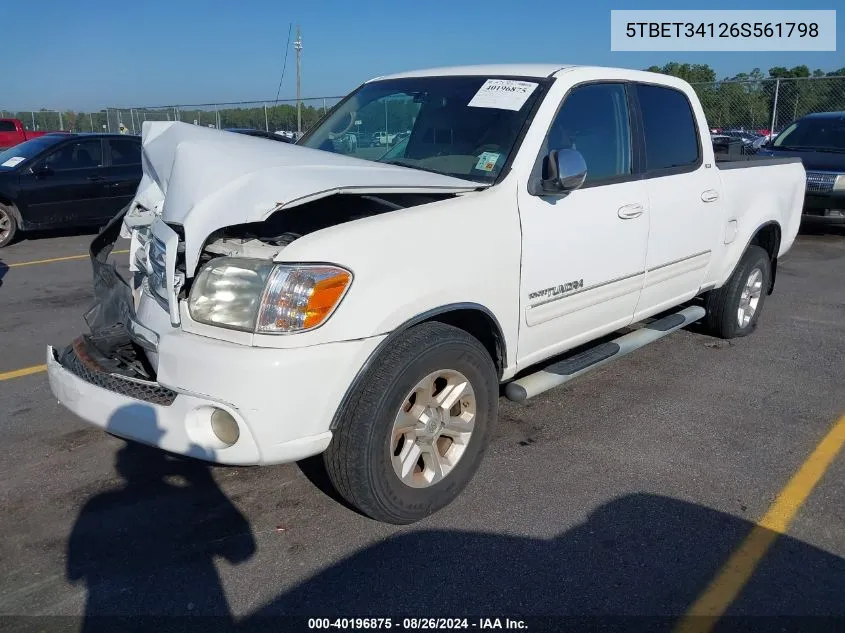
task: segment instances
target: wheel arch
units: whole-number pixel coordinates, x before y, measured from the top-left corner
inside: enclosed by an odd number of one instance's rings
[[[22,217],[18,208],[14,201],[10,198],[4,194],[0,193],[0,204],[9,209],[12,214],[17,222],[20,229],[23,222]]]
[[[767,294],[772,294],[774,288],[777,268],[778,257],[781,241],[782,229],[779,223],[775,221],[770,221],[762,224],[755,232],[752,236],[743,253],[751,246],[759,246],[765,250],[769,256],[771,264],[771,277]]]
[[[335,430],[340,422],[340,417],[353,394],[357,392],[367,371],[379,354],[408,329],[426,322],[439,322],[459,328],[479,340],[491,356],[500,380],[507,363],[507,355],[506,342],[501,325],[493,313],[481,304],[467,302],[449,304],[433,308],[408,319],[390,332],[372,352],[361,367],[348,387],[335,412],[329,428]]]

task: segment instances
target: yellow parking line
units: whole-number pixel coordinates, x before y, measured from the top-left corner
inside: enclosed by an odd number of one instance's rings
[[[90,257],[90,255],[86,254],[84,255],[78,255],[54,258],[30,261],[26,262],[14,263],[6,265],[10,268],[32,265],[74,260],[85,259]],[[112,251],[112,254],[122,254],[129,253],[128,249],[123,250],[118,250]]]
[[[3,381],[25,376],[46,371],[47,365],[45,364],[6,372],[0,373],[0,381]]]
[[[731,556],[705,590],[688,610],[675,628],[673,633],[709,633],[746,585],[757,567],[779,535],[784,534],[797,513],[845,444],[845,415],[843,415],[816,447],[785,487],[781,491],[766,513]]]

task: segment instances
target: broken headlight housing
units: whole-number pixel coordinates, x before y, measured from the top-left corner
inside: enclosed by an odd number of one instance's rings
[[[219,257],[207,263],[200,271],[191,289],[188,305],[191,317],[201,323],[262,334],[280,334],[306,331],[317,327],[326,321],[345,295],[352,281],[352,272],[338,266],[329,264],[297,265],[277,264],[263,260],[235,257]]]

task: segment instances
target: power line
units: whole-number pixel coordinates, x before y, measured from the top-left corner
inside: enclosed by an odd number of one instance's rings
[[[292,28],[292,21],[289,25],[289,31],[285,50],[285,54],[282,72],[281,74],[276,97],[274,105],[278,103],[281,88],[285,72],[287,59],[290,46],[290,40]]]

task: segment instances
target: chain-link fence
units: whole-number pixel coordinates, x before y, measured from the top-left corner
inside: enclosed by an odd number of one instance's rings
[[[765,79],[750,81],[726,81],[693,85],[701,101],[711,129],[721,132],[728,131],[745,131],[763,133],[777,132],[796,119],[813,112],[845,111],[845,76],[793,79]]]
[[[220,129],[233,128],[245,128],[263,130],[270,132],[293,132],[298,131],[301,119],[301,128],[304,132],[338,102],[343,97],[302,98],[298,121],[296,100],[223,103],[123,109],[111,108],[107,109],[107,128],[112,131],[120,131],[122,126],[127,132],[139,134],[144,121],[180,121],[197,125]]]
[[[109,108],[96,112],[55,111],[48,110],[28,111],[0,110],[0,118],[19,118],[27,130],[48,131],[98,132],[124,132],[139,135],[144,121],[180,121],[219,129],[232,128],[248,128],[276,132],[296,132],[300,126],[304,132],[337,103],[343,97],[333,96],[301,99],[298,118],[296,100],[278,100],[130,108]]]
[[[702,103],[711,129],[721,132],[765,134],[778,131],[794,120],[809,113],[845,110],[845,76],[789,79],[765,79],[738,81],[724,81],[693,85]],[[96,112],[53,111],[0,111],[0,117],[19,118],[29,130],[65,130],[79,132],[121,132],[140,134],[144,120],[173,120],[217,128],[250,128],[275,132],[295,132],[298,128],[296,100],[267,101],[130,108],[109,108]],[[301,128],[304,132],[339,101],[342,97],[318,97],[301,99]]]

